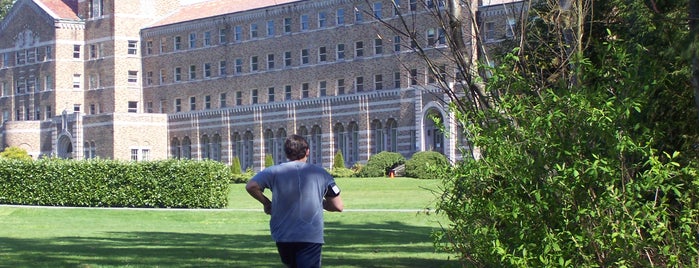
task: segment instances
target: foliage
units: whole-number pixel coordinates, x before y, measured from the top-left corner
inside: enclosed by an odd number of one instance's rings
[[[25,160],[32,160],[31,156],[29,155],[27,151],[21,148],[13,146],[5,148],[6,149],[1,152],[0,153],[0,157],[8,159]]]
[[[358,172],[358,177],[379,177],[387,175],[390,170],[404,163],[405,163],[405,159],[400,153],[383,151],[377,154],[371,156],[364,167]]]
[[[67,206],[134,207],[218,208],[226,206],[229,181],[229,169],[219,162],[207,161],[174,160],[145,162],[122,162],[111,160],[100,160],[78,161],[48,158],[35,161],[0,160],[0,203],[9,204]]]
[[[240,160],[237,156],[234,156],[232,160],[232,163],[230,167],[232,175],[233,174],[242,174],[242,169],[241,165]]]
[[[0,0],[0,21],[3,20],[10,10],[15,0]]]
[[[355,172],[351,169],[342,167],[340,168],[335,168],[326,170],[334,177],[337,178],[345,178],[352,177],[356,176]]]
[[[405,162],[405,176],[410,177],[422,179],[433,179],[437,178],[434,173],[435,169],[439,169],[444,170],[450,165],[448,159],[442,154],[438,152],[432,151],[423,151],[414,153],[410,159]]]
[[[267,154],[266,156],[265,154],[265,167],[270,167],[274,165],[274,160],[272,155],[271,154]]]
[[[335,155],[333,160],[333,164],[332,168],[335,169],[342,168],[346,168],[344,158],[342,153],[341,150],[338,150]]]
[[[690,267],[699,263],[699,242],[696,238],[699,227],[699,170],[696,147],[699,141],[696,113],[689,84],[690,72],[686,47],[697,45],[688,36],[686,25],[677,22],[685,20],[687,1],[661,1],[659,5],[646,5],[647,1],[614,1],[577,1],[575,5],[563,6],[564,1],[540,1],[521,24],[525,32],[512,53],[496,60],[500,64],[487,76],[472,80],[486,81],[487,92],[491,94],[490,106],[468,107],[451,103],[453,115],[465,129],[464,134],[481,153],[481,160],[467,159],[455,166],[440,170],[444,183],[438,209],[450,219],[449,227],[434,235],[442,248],[455,252],[466,265],[480,267],[654,267]]]

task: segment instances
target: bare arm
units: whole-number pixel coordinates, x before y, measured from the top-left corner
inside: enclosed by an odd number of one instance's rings
[[[341,212],[343,211],[344,207],[343,201],[342,198],[338,195],[339,196],[331,197],[326,197],[323,201],[323,208],[328,211]]]
[[[262,189],[258,183],[254,181],[250,180],[246,185],[246,190],[253,198],[257,200],[262,204],[264,208],[264,212],[267,214],[271,214],[271,206],[272,204],[270,200],[263,194]]]

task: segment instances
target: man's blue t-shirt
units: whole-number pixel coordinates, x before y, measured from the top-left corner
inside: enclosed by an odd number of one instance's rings
[[[271,235],[275,242],[295,242],[324,243],[323,232],[323,198],[327,192],[329,186],[335,183],[333,177],[321,167],[303,162],[292,161],[266,168],[254,176],[251,180],[257,182],[263,190],[267,188],[272,191],[272,206],[270,224]]]

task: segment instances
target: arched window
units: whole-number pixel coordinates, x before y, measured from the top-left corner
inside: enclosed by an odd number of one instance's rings
[[[392,118],[391,118],[387,120],[386,127],[386,145],[385,143],[386,148],[385,150],[392,152],[397,152],[397,136],[398,138],[397,124],[396,120]]]
[[[317,125],[312,127],[311,134],[311,138],[309,141],[310,153],[311,151],[310,159],[310,163],[318,165],[322,165],[322,132],[321,128]]]
[[[84,145],[83,151],[84,157],[84,159],[90,159],[90,146],[89,142],[85,142]]]
[[[243,167],[242,163],[243,159],[243,149],[242,138],[240,134],[236,132],[232,134],[232,138],[233,148],[232,148],[234,155],[234,157],[237,157],[239,162],[241,162],[241,168]]]
[[[90,142],[90,158],[95,158],[97,157],[96,152],[96,145],[94,141]]]
[[[346,135],[344,127],[341,123],[337,123],[334,127],[334,136],[335,152],[336,154],[339,150],[342,154],[343,158],[345,161],[345,166],[349,165],[348,164],[347,159],[348,161],[348,155],[347,144]]]
[[[210,143],[208,135],[204,134],[206,135],[203,135],[200,142],[201,152],[201,159],[210,159]]]
[[[221,161],[221,136],[218,134],[214,134],[212,142],[211,151],[211,159],[217,161]]]
[[[171,157],[175,159],[179,159],[182,157],[181,152],[181,146],[180,142],[178,138],[172,138],[171,143]]]
[[[183,139],[182,144],[182,158],[186,159],[190,159],[192,158],[191,151],[191,141],[189,137],[187,136],[186,135]]]
[[[309,140],[308,131],[306,127],[304,126],[300,126],[298,130],[297,135],[299,135],[303,137],[308,141]]]
[[[380,152],[384,151],[384,130],[380,121],[378,120],[374,120],[371,125],[371,130],[372,152],[373,154],[377,154]]]
[[[273,155],[275,142],[274,141],[274,134],[272,130],[271,129],[267,129],[264,133],[264,148],[265,160],[268,154],[269,155],[274,159]]]
[[[254,142],[253,135],[251,131],[247,131],[244,136],[243,143],[243,159],[241,159],[241,165],[244,171],[245,170],[253,167]]]
[[[353,164],[359,161],[359,130],[357,122],[349,122],[347,130],[347,146],[348,152],[346,156],[346,162]]]
[[[287,133],[285,129],[281,128],[277,130],[276,140],[275,153],[274,157],[276,161],[276,163],[281,163],[286,161],[286,156],[284,150],[284,145],[287,135]]]

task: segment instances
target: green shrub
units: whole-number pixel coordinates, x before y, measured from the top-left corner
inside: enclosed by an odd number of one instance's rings
[[[407,160],[405,164],[405,176],[410,177],[422,179],[431,179],[436,178],[434,171],[436,169],[444,169],[448,167],[449,163],[448,159],[442,154],[434,151],[424,151],[422,152],[417,152],[412,155],[411,159]]]
[[[404,163],[405,163],[405,158],[401,154],[393,152],[387,152],[385,151],[371,156],[366,165],[359,171],[358,175],[361,177],[379,177],[387,175],[390,170]]]
[[[332,168],[335,169],[342,168],[346,168],[343,155],[341,151],[342,150],[338,150],[335,155]]]
[[[342,167],[343,168],[334,168],[327,171],[334,177],[337,178],[344,178],[353,177],[355,176],[355,172],[351,169],[346,168]]]
[[[111,160],[94,160],[82,161],[48,158],[35,161],[24,161],[0,159],[0,203],[4,204],[117,207],[167,207],[190,208],[221,208],[226,206],[229,185],[230,171],[224,164],[213,161],[172,160],[145,162],[123,162]]]
[[[21,148],[13,146],[5,148],[6,149],[1,152],[0,153],[0,157],[9,159],[26,160],[32,160],[31,156],[29,155],[27,151]]]
[[[274,160],[272,155],[268,154],[266,155],[265,156],[265,167],[269,167],[274,165]]]
[[[234,174],[240,174],[242,173],[242,169],[241,165],[240,160],[236,155],[234,158],[233,156],[231,167],[230,165],[231,173]]]
[[[231,182],[234,183],[247,183],[255,174],[254,170],[253,170],[250,168],[248,168],[244,173],[232,174],[231,175]]]

